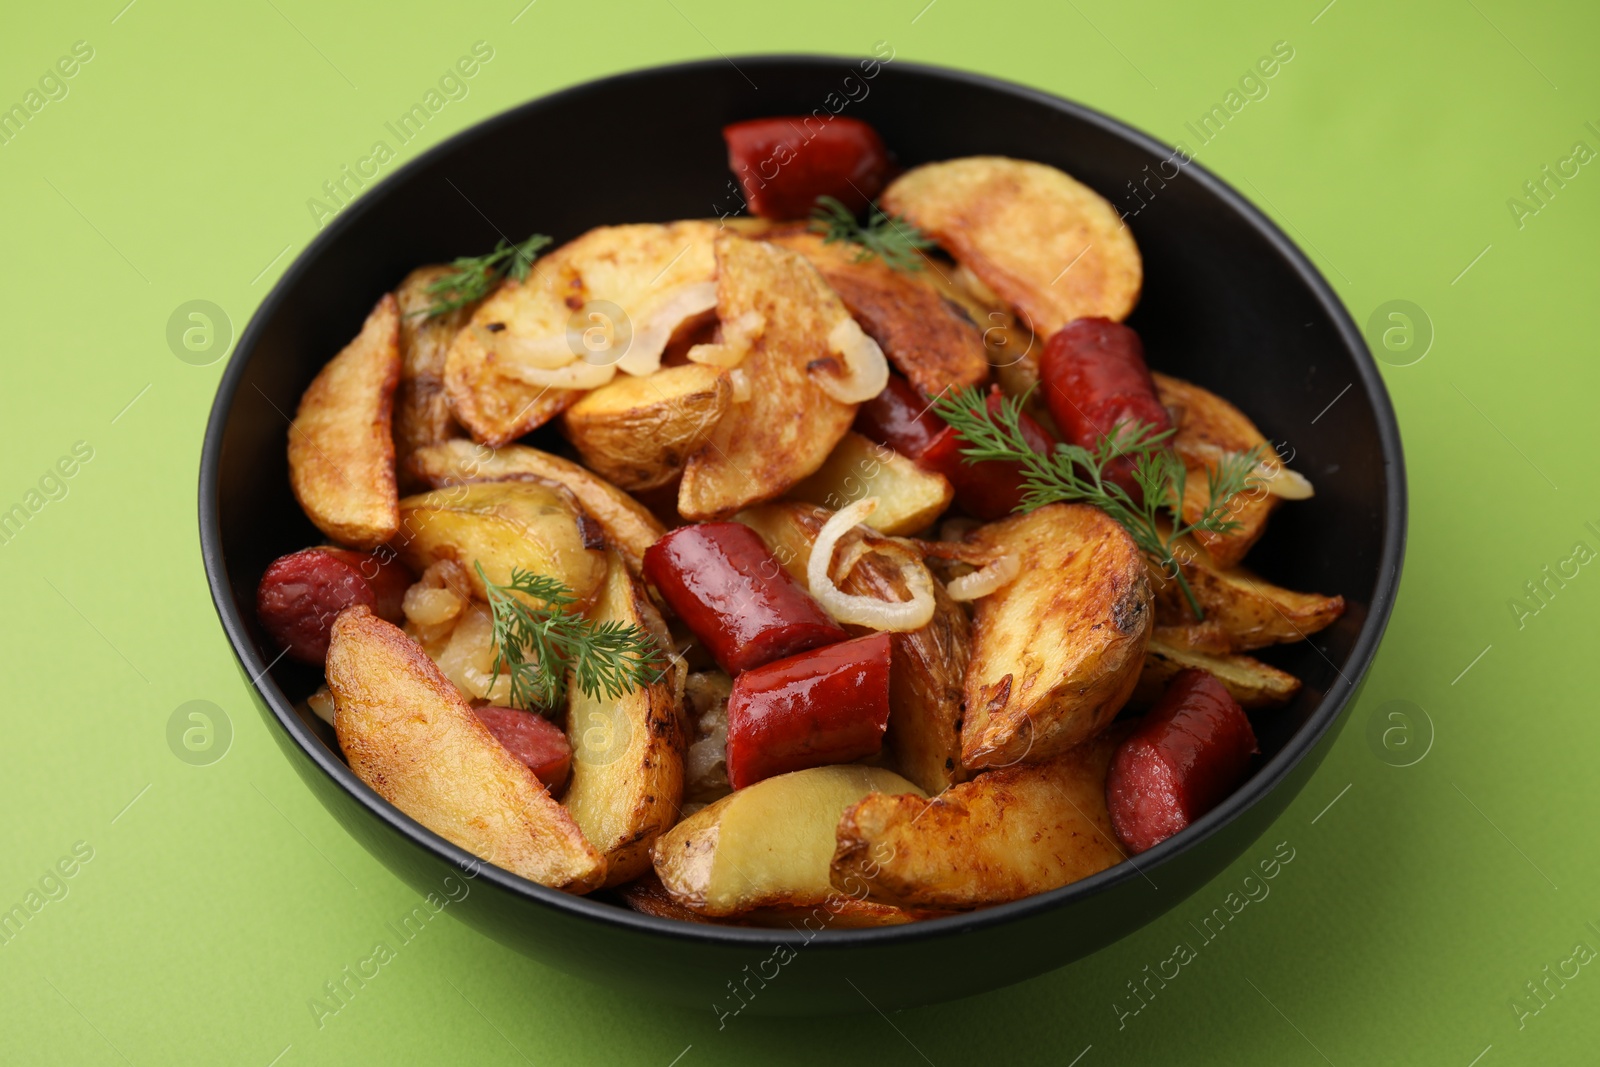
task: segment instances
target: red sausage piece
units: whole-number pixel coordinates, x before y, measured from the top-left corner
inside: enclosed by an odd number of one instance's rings
[[[1259,751],[1253,729],[1240,706],[1217,679],[1202,670],[1186,669],[1175,676],[1158,702],[1114,755],[1107,779],[1107,800],[1113,828],[1129,852],[1137,855],[1188,826],[1225,798],[1243,778],[1252,756]]]
[[[807,218],[819,196],[833,196],[857,213],[885,186],[892,166],[880,135],[870,125],[855,119],[837,116],[822,122],[811,116],[759,118],[732,124],[722,130],[729,154],[729,166],[738,178],[750,212],[762,218],[779,220]]]
[[[817,766],[849,762],[879,752],[889,716],[890,638],[887,633],[876,633],[774,662],[740,675],[734,682],[728,706],[728,734],[726,761],[730,784],[737,790],[770,776]]]
[[[1171,428],[1170,418],[1158,398],[1138,334],[1128,326],[1102,318],[1079,318],[1052,335],[1042,355],[1040,370],[1048,409],[1067,442],[1091,449],[1101,437],[1107,436],[1118,423],[1139,422],[1152,425],[1160,432]]]
[[[994,460],[968,464],[961,453],[967,444],[953,427],[946,426],[924,451],[918,460],[923,466],[942,474],[953,484],[957,504],[970,515],[988,522],[1010,515],[1022,502],[1025,496],[1022,467],[1019,463]],[[1022,433],[1034,451],[1048,455],[1055,443],[1053,438],[1037,421],[1022,412],[1019,423]],[[1003,401],[998,386],[993,386],[987,402],[989,413],[998,412]]]
[[[725,522],[679,527],[646,549],[643,563],[645,575],[723,669],[731,675],[822,645],[844,641],[848,635],[784,569],[753,530],[739,523]]]
[[[514,757],[527,766],[549,789],[554,790],[564,783],[569,773],[572,751],[569,741],[562,730],[543,716],[524,710],[502,706],[482,706],[473,709],[479,720]]]
[[[885,388],[878,396],[859,405],[854,425],[855,431],[912,459],[918,459],[946,426],[931,410],[930,401],[919,393],[905,378],[894,374]]]
[[[398,625],[403,619],[401,605],[412,578],[404,566],[394,559],[380,559],[377,555],[330,547],[312,547],[279,558],[269,565],[258,586],[256,610],[263,628],[297,660],[319,665],[325,661],[332,623],[342,609],[358,604],[369,606],[379,616]]]

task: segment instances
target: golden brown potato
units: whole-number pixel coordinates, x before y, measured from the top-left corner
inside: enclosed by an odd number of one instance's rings
[[[832,863],[832,883],[847,893],[864,884],[869,899],[900,906],[963,909],[1003,903],[1066,885],[1120,863],[1125,857],[1112,828],[1105,797],[1105,782],[1112,755],[1127,731],[1113,728],[1049,761],[988,771],[931,799],[873,793],[846,809],[838,822],[836,851]]]
[[[1198,601],[1208,623],[1213,623],[1227,634],[1231,652],[1243,652],[1273,644],[1298,642],[1336,621],[1344,611],[1343,597],[1291,591],[1265,581],[1244,567],[1222,568],[1188,538],[1180,538],[1176,553],[1183,574]],[[1157,564],[1149,564],[1149,580],[1154,593],[1156,623],[1165,626],[1180,626],[1197,622],[1177,582],[1167,576]]]
[[[658,840],[654,854],[655,871],[675,902],[706,916],[728,916],[764,907],[817,905],[835,895],[829,871],[840,812],[868,793],[920,793],[913,784],[885,769],[858,765],[814,767],[772,777],[737,791],[686,818]]]
[[[326,670],[335,709],[334,724],[340,746],[353,770],[368,785],[403,812],[456,845],[515,874],[547,886],[581,894],[599,886],[606,876],[605,858],[588,843],[565,808],[552,799],[532,771],[506,751],[422,650],[396,626],[375,617],[364,605],[344,610],[333,625]]]
[[[510,583],[514,568],[560,580],[581,605],[587,605],[600,589],[607,569],[603,535],[569,492],[554,482],[518,480],[468,483],[437,489],[400,501],[401,529],[391,545],[405,562],[418,574],[443,558],[460,563],[478,598],[487,600],[486,590],[474,564],[480,563],[489,581],[501,586]]]
[[[823,903],[810,906],[781,906],[757,909],[722,918],[708,917],[677,903],[652,872],[620,888],[619,895],[624,903],[635,911],[657,917],[711,925],[742,925],[772,928],[839,929],[854,929],[898,925],[922,919],[939,917],[953,913],[929,909],[904,909],[835,893]]]
[[[734,404],[718,424],[704,447],[688,460],[680,487],[678,509],[685,518],[697,520],[724,518],[749,505],[775,498],[818,469],[848,429],[858,405],[838,402],[817,383],[817,376],[836,374],[841,364],[828,341],[835,326],[850,318],[843,304],[804,258],[787,249],[728,233],[717,239],[718,277],[718,313],[725,331],[738,322],[749,348],[738,368],[749,385],[748,399]]]
[[[1159,699],[1167,684],[1178,672],[1186,668],[1201,668],[1216,677],[1244,709],[1251,710],[1278,707],[1289,703],[1301,687],[1300,681],[1292,675],[1250,657],[1242,655],[1209,653],[1164,642],[1154,635],[1149,644],[1140,678],[1130,703],[1139,706],[1149,706]]]
[[[650,868],[650,850],[658,836],[676,821],[683,788],[685,741],[671,675],[664,674],[659,681],[616,698],[585,693],[576,685],[569,686],[567,732],[572,748],[572,778],[562,801],[585,836],[606,857],[608,886],[632,880]],[[640,582],[613,556],[605,587],[590,617],[595,621],[665,631]]]
[[[931,794],[965,778],[961,760],[960,731],[963,708],[963,684],[971,648],[970,626],[964,609],[948,596],[942,583],[934,582],[935,610],[931,621],[916,631],[891,633],[890,713],[887,740],[896,770]],[[905,543],[863,533],[859,528],[844,535],[836,552],[836,560],[855,559],[848,574],[833,576],[844,593],[902,601],[911,595],[902,571],[917,559]],[[787,571],[804,586],[812,543],[831,513],[825,509],[781,502],[758,506],[739,513],[734,519],[754,528]],[[857,551],[863,540],[871,547],[866,551]]]
[[[452,344],[446,362],[446,387],[454,414],[476,440],[498,447],[549,421],[577,401],[585,390],[538,384],[541,374],[534,353],[558,356],[586,349],[590,330],[599,328],[608,347],[629,336],[627,350],[635,355],[653,347],[658,356],[676,325],[690,314],[680,302],[687,289],[709,283],[716,274],[712,243],[719,229],[712,221],[597,227],[540,259],[522,283],[508,282],[485,300]]]
[[[397,471],[403,484],[410,481],[408,458],[419,448],[444,442],[461,434],[450,410],[444,384],[446,355],[456,335],[469,320],[476,303],[431,317],[427,312],[439,299],[427,288],[453,269],[447,266],[433,264],[410,272],[395,292],[399,313],[399,342],[401,373],[394,403],[393,429]]]
[[[474,482],[516,480],[530,477],[558,483],[571,492],[586,512],[600,525],[610,545],[620,552],[631,573],[641,574],[643,552],[667,531],[652,513],[626,493],[576,463],[525,445],[507,445],[495,450],[460,438],[417,450],[411,458],[410,470],[422,483],[438,488]]]
[[[978,528],[967,540],[976,550],[1016,557],[1021,567],[1018,578],[975,602],[973,650],[965,681],[966,716],[962,726],[962,763],[973,769],[1047,760],[1101,731],[1124,704],[1139,676],[1152,623],[1151,594],[1144,558],[1125,530],[1100,510],[1086,505],[1054,504]]]
[[[915,273],[897,271],[876,257],[858,260],[859,246],[842,242],[825,244],[821,236],[796,227],[788,227],[765,238],[801,253],[819,271],[869,336],[878,342],[890,362],[924,395],[933,396],[948,388],[980,385],[988,380],[989,364],[982,331],[964,305],[944,297],[932,278],[942,269],[930,264]]]
[[[369,314],[359,335],[324,367],[303,394],[288,436],[288,461],[292,490],[308,518],[328,537],[349,547],[373,548],[392,537],[398,525],[398,496],[391,431],[393,399],[401,364],[398,345],[398,307],[393,295],[386,294]]]
[[[864,524],[890,535],[914,534],[927,528],[949,507],[955,491],[945,476],[926,470],[898,452],[852,431],[843,437],[819,470],[790,489],[789,497],[837,510],[865,497],[876,497],[880,503]]]
[[[704,444],[733,401],[728,372],[720,368],[692,363],[664,368],[644,377],[622,376],[588,394],[563,414],[563,429],[588,466],[625,490],[643,490],[665,485],[680,474],[687,459]]]
[[[902,215],[935,239],[1000,298],[1016,309],[1035,333],[1046,337],[1078,317],[1098,316],[1120,321],[1134,308],[1142,286],[1142,264],[1134,239],[1114,208],[1095,192],[1059,170],[1043,164],[993,156],[977,156],[924,165],[906,172],[885,190],[880,200],[885,211]]]
[[[1208,475],[1228,452],[1245,452],[1262,445],[1266,470],[1278,470],[1282,465],[1276,453],[1256,427],[1242,412],[1224,399],[1200,387],[1160,373],[1153,374],[1161,403],[1173,413],[1176,424],[1172,444],[1188,473],[1182,510],[1185,522],[1197,522],[1209,502]],[[1193,537],[1220,567],[1237,565],[1265,531],[1268,517],[1279,501],[1262,483],[1233,496],[1228,503],[1228,518],[1241,525],[1226,533],[1195,531]]]

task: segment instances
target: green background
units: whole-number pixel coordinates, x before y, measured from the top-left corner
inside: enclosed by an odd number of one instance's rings
[[[1519,222],[1506,203],[1583,141],[1600,150],[1596,6],[1455,0],[1399,5],[1350,0],[1217,5],[828,0],[785,8],[710,0],[654,0],[629,6],[556,0],[374,5],[362,14],[307,0],[247,0],[239,5],[104,0],[8,11],[0,43],[0,103],[18,100],[80,39],[95,55],[0,153],[5,335],[0,510],[20,502],[79,440],[94,454],[0,551],[6,614],[0,911],[20,902],[76,843],[92,857],[0,952],[0,1058],[17,1063],[621,1062],[689,1066],[729,1062],[1375,1063],[1591,1063],[1600,1033],[1600,968],[1588,966],[1535,1002],[1523,986],[1600,939],[1600,875],[1592,834],[1600,795],[1591,678],[1600,586],[1588,565],[1520,617],[1507,603],[1584,543],[1600,549],[1600,483],[1593,466],[1595,241],[1600,232],[1600,167],[1588,164]],[[1390,300],[1417,306],[1379,352],[1404,432],[1411,490],[1411,537],[1404,583],[1388,636],[1346,731],[1301,798],[1236,867],[1144,932],[1045,978],[952,1005],[830,1020],[772,1021],[631,1002],[524,960],[453,921],[433,922],[338,1015],[316,1025],[307,1000],[419,901],[326,816],[278,751],[235,668],[208,597],[198,553],[194,496],[201,435],[222,364],[176,359],[166,324],[185,301],[213,300],[239,332],[274,280],[317,231],[305,203],[480,39],[495,56],[399,159],[526,98],[609,72],[693,57],[781,50],[865,54],[882,39],[904,58],[982,71],[1069,96],[1175,141],[1280,40],[1295,56],[1197,157],[1266,209],[1312,255],[1361,324]],[[1296,858],[1166,989],[1120,1028],[1114,1003],[1132,1006],[1125,983],[1152,967],[1281,840]],[[192,699],[215,703],[233,736],[222,760],[199,766],[177,759],[166,728],[175,710]],[[555,145],[569,165],[626,165],[625,146],[596,163]]]

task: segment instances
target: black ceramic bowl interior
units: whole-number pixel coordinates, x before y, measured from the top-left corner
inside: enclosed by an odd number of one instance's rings
[[[484,933],[550,965],[622,991],[734,1009],[729,982],[741,985],[751,1012],[817,1012],[900,1007],[988,990],[1057,968],[1131,933],[1185,899],[1241,854],[1293,800],[1325,754],[1374,654],[1398,586],[1406,521],[1400,438],[1384,387],[1358,332],[1327,283],[1281,231],[1229,187],[1194,163],[1128,197],[1128,184],[1173,171],[1169,147],[1084,107],[1009,83],[897,61],[877,67],[856,60],[818,57],[754,57],[683,64],[603,79],[538,99],[463,132],[387,177],[337,216],[285,273],[244,332],[220,385],[206,434],[199,489],[202,552],[216,608],[274,736],[309,787],[362,845],[421,893],[441,890],[452,877],[470,890],[450,911]],[[1254,717],[1262,752],[1248,781],[1215,812],[1137,859],[1050,893],[963,916],[892,928],[767,930],[687,924],[644,916],[602,899],[567,896],[482,864],[390,806],[347,769],[328,731],[292,706],[320,683],[320,673],[284,660],[253,620],[254,588],[269,560],[322,539],[302,515],[287,487],[285,417],[322,364],[355,335],[369,307],[411,269],[542,231],[563,242],[596,225],[716,216],[739,208],[719,130],[731,120],[839,109],[876,127],[904,166],[974,154],[999,154],[1055,164],[1125,209],[1145,262],[1145,291],[1130,322],[1141,333],[1153,368],[1205,385],[1239,405],[1316,485],[1315,498],[1280,509],[1249,564],[1285,586],[1344,595],[1348,608],[1340,622],[1306,642],[1262,654],[1306,683],[1292,707]]]

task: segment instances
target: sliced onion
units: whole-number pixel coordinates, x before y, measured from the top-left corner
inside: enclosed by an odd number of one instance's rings
[[[823,525],[813,544],[807,568],[807,579],[813,596],[838,622],[866,626],[879,631],[910,632],[927,625],[935,610],[933,579],[919,559],[910,558],[902,573],[912,596],[906,601],[890,601],[845,593],[836,586],[829,572],[834,551],[840,538],[874,512],[879,500],[869,496],[837,512]]]
[[[1311,498],[1314,494],[1312,483],[1304,476],[1278,461],[1257,463],[1248,475],[1271,494],[1286,500],[1301,500]],[[1193,442],[1185,444],[1180,450],[1189,452],[1205,460],[1219,462],[1231,456],[1238,456],[1238,452],[1230,452],[1208,442]]]
[[[889,365],[878,343],[866,334],[852,317],[846,316],[839,321],[830,332],[827,341],[829,349],[841,357],[844,364],[844,374],[837,376],[823,372],[814,374],[811,379],[835,400],[848,404],[860,403],[873,399],[888,385]]]
[[[766,324],[765,317],[758,311],[751,309],[732,319],[724,319],[721,323],[721,341],[693,346],[686,355],[690,361],[724,368],[737,366],[742,363],[754,342],[764,332]]]
[[[683,322],[716,306],[717,292],[714,280],[684,285],[675,290],[638,322],[633,325],[632,338],[626,352],[616,363],[621,372],[636,376],[652,374],[660,367],[662,354],[672,335]]]
[[[616,376],[617,368],[615,364],[594,365],[578,359],[562,368],[547,369],[508,363],[500,367],[503,374],[531,384],[548,388],[591,390],[608,383]]]
[[[481,344],[504,359],[534,368],[555,369],[569,365],[578,359],[565,334],[528,337],[515,334],[507,330],[492,332],[479,323],[471,328]]]
[[[959,601],[967,601],[991,594],[1015,579],[1020,572],[1021,566],[1019,557],[1006,553],[976,571],[953,579],[947,585],[947,590],[952,599]]]

